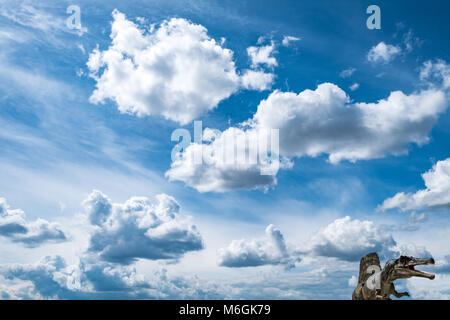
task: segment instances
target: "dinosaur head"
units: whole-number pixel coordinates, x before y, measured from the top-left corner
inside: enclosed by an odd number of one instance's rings
[[[395,260],[393,265],[392,274],[395,278],[423,277],[432,280],[435,278],[435,275],[417,270],[414,268],[419,265],[423,265],[434,264],[435,262],[433,258],[418,258],[405,256],[401,256],[400,258]]]

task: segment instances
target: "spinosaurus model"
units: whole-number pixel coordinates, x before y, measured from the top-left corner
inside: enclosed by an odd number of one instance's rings
[[[381,269],[379,257],[376,253],[370,253],[360,260],[360,270],[358,284],[352,295],[352,300],[390,300],[390,296],[393,295],[398,298],[409,296],[409,292],[396,292],[394,285],[394,281],[398,279],[414,277],[423,277],[432,280],[436,277],[434,274],[423,272],[415,269],[415,266],[421,265],[434,264],[435,262],[433,258],[417,258],[405,256],[387,261],[384,268]]]

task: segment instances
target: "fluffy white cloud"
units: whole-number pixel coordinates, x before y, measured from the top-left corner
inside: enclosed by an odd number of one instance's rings
[[[21,280],[32,284],[28,290],[10,290],[5,292],[5,298],[44,299],[175,299],[220,299],[227,298],[223,290],[205,281],[180,277],[174,278],[169,277],[164,269],[156,273],[149,279],[142,275],[137,273],[135,268],[130,266],[120,266],[95,260],[88,256],[81,257],[77,263],[72,265],[67,265],[64,259],[59,256],[49,256],[36,263],[4,265],[0,267],[0,275],[9,280]]]
[[[259,65],[264,65],[268,67],[272,67],[278,65],[277,61],[275,57],[273,57],[273,54],[275,50],[275,45],[273,41],[272,41],[270,45],[261,46],[257,47],[258,46],[252,46],[247,48],[247,54],[249,55],[253,67],[257,67]]]
[[[297,41],[301,40],[301,38],[293,36],[284,36],[282,41],[282,45],[287,47],[288,46],[289,46],[291,42]]]
[[[121,204],[113,203],[103,194],[99,191],[94,190],[84,202],[85,209],[91,222],[96,227],[90,239],[89,252],[99,254],[100,258],[106,261],[124,264],[129,264],[139,258],[154,260],[161,259],[179,259],[184,253],[202,249],[203,245],[202,239],[195,226],[179,216],[179,205],[174,198],[164,194],[156,195],[156,203],[152,203],[147,197],[134,197]]]
[[[81,259],[78,264],[68,266],[63,258],[59,256],[49,256],[36,263],[28,264],[17,264],[2,266],[1,271],[2,275],[7,279],[18,279],[31,282],[33,285],[34,298],[83,299],[90,299],[98,297],[100,291],[103,298],[138,298],[143,288],[149,288],[148,284],[143,281],[142,277],[138,276],[133,268],[129,267],[113,267],[104,263],[90,264],[87,260]]]
[[[450,285],[448,281],[447,282],[448,276],[446,275],[441,275],[437,274],[435,281],[423,281],[423,279],[417,278],[411,278],[406,281],[406,291],[410,292],[412,299],[417,300],[450,300]]]
[[[256,90],[261,91],[270,89],[275,77],[273,73],[267,73],[263,71],[259,70],[245,70],[241,78],[241,83],[244,88],[251,90]]]
[[[397,247],[397,249],[400,255],[413,256],[413,257],[422,258],[429,258],[433,257],[431,253],[423,246],[418,246],[413,243],[409,243],[407,244],[401,245]]]
[[[439,59],[435,61],[426,61],[423,65],[420,72],[420,79],[427,81],[432,85],[436,81],[441,82],[444,89],[450,89],[450,66],[444,60]]]
[[[24,245],[28,247],[35,247],[47,242],[60,242],[66,240],[66,236],[57,223],[51,223],[43,219],[39,219],[30,222],[26,220],[25,213],[20,209],[10,209],[5,198],[0,198],[0,235],[9,239],[14,242],[22,243]]]
[[[422,175],[426,188],[413,193],[407,193],[401,192],[392,197],[385,200],[379,208],[383,210],[398,208],[405,211],[407,210],[426,209],[446,209],[450,208],[450,158],[437,162],[432,169]]]
[[[91,53],[87,64],[92,76],[96,81],[96,88],[90,99],[94,103],[104,102],[107,98],[116,101],[119,111],[140,115],[159,115],[182,124],[186,124],[201,114],[216,107],[219,102],[227,98],[239,88],[240,78],[236,72],[232,51],[224,48],[208,35],[204,27],[180,18],[175,18],[162,22],[159,27],[148,32],[141,29],[134,23],[126,18],[124,14],[114,10],[111,36],[112,42],[108,49],[102,51],[97,48]]]
[[[266,237],[261,239],[249,239],[233,240],[228,247],[219,250],[219,265],[221,266],[238,268],[239,267],[251,267],[267,265],[283,265],[287,268],[294,267],[296,259],[288,250],[283,236],[279,229],[275,228],[274,225],[269,225],[266,229]]]
[[[266,128],[280,128],[280,151],[283,155],[300,157],[305,155],[314,157],[323,154],[328,154],[330,162],[335,163],[345,159],[352,161],[384,157],[389,154],[400,154],[406,152],[408,144],[413,143],[420,145],[428,142],[428,133],[439,115],[446,110],[448,102],[445,93],[436,89],[429,89],[408,95],[400,91],[392,92],[387,99],[382,99],[375,103],[352,103],[346,93],[336,85],[329,83],[319,84],[316,90],[306,90],[298,94],[287,92],[275,91],[265,100],[260,103],[252,121],[254,127],[259,129]]]
[[[312,253],[319,256],[334,257],[344,260],[351,261],[359,261],[365,255],[370,252],[377,252],[382,258],[390,257],[397,252],[392,249],[397,245],[391,234],[379,228],[371,221],[361,221],[357,219],[353,220],[348,216],[336,220],[318,232],[311,240],[310,244]]]
[[[376,63],[380,62],[387,63],[393,60],[397,55],[401,53],[401,48],[397,46],[386,44],[384,42],[380,42],[375,46],[371,48],[367,56],[368,61]]]
[[[254,189],[258,188],[265,189],[276,184],[276,171],[280,168],[289,168],[293,164],[282,157],[278,157],[278,151],[271,146],[266,149],[271,152],[269,157],[267,152],[260,148],[261,141],[269,142],[271,138],[271,131],[254,131],[231,127],[222,133],[206,128],[203,135],[205,141],[201,144],[192,143],[181,153],[179,158],[173,161],[170,168],[166,173],[166,177],[171,181],[182,181],[188,185],[195,188],[200,192],[223,192],[238,189]],[[196,162],[196,154],[201,156],[200,162]],[[252,155],[255,155],[254,162]],[[264,174],[264,170],[269,171]]]
[[[39,263],[6,265],[0,266],[0,274],[9,280],[14,281],[15,285],[6,287],[0,286],[0,296],[5,299],[169,299],[265,299],[269,298],[284,299],[326,299],[331,297],[341,299],[350,299],[353,288],[347,286],[347,280],[355,270],[355,267],[341,261],[339,270],[335,269],[335,262],[321,260],[315,265],[308,265],[310,270],[292,273],[279,269],[264,270],[254,273],[211,281],[197,276],[174,276],[163,269],[145,277],[137,273],[133,267],[127,266],[120,266],[93,261],[84,257],[72,265],[67,265],[61,257],[56,256],[43,258]]]
[[[438,78],[439,82],[434,81],[426,88],[408,95],[400,91],[391,92],[387,98],[371,103],[353,102],[345,92],[335,84],[329,83],[320,84],[315,90],[305,90],[299,93],[275,91],[271,93],[267,99],[261,101],[254,116],[244,123],[243,128],[229,128],[216,138],[216,141],[202,145],[192,144],[186,148],[181,158],[174,161],[166,175],[171,180],[180,180],[202,192],[209,191],[219,192],[242,188],[250,189],[270,187],[276,183],[276,177],[263,176],[257,175],[260,165],[250,164],[236,166],[228,165],[215,161],[205,164],[195,164],[189,160],[194,153],[201,149],[208,154],[218,153],[225,137],[234,135],[243,136],[252,132],[267,132],[273,129],[279,129],[280,168],[289,168],[292,164],[288,158],[296,157],[328,155],[330,163],[337,163],[343,160],[355,161],[380,158],[390,155],[406,154],[411,144],[422,145],[429,141],[429,134],[439,115],[446,111],[449,99],[445,68],[431,68],[429,73],[422,72],[422,79]]]

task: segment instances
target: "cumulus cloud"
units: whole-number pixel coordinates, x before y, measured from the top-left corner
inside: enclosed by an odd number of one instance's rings
[[[407,146],[412,143],[421,145],[429,141],[428,135],[438,116],[446,110],[448,102],[446,95],[443,91],[432,88],[408,95],[400,91],[392,92],[387,99],[382,99],[374,103],[357,103],[351,102],[347,94],[339,87],[331,83],[322,83],[314,90],[306,90],[300,93],[274,91],[270,96],[259,104],[257,111],[252,120],[253,126],[259,129],[264,128],[278,128],[280,132],[280,153],[286,156],[308,156],[315,157],[322,154],[328,154],[330,162],[336,163],[342,160],[348,160],[352,161],[379,158],[392,154],[397,155],[407,152]]]
[[[284,299],[324,299],[332,297],[342,299],[348,299],[351,295],[353,288],[347,286],[347,280],[355,271],[354,266],[341,261],[339,270],[335,269],[335,262],[319,260],[320,267],[311,264],[309,269],[300,273],[287,273],[280,269],[261,270],[257,273],[212,281],[196,276],[174,276],[163,269],[144,277],[137,273],[135,269],[129,266],[120,266],[92,261],[84,257],[74,264],[68,266],[60,256],[46,258],[37,263],[25,264],[3,265],[0,269],[0,273],[4,276],[18,284],[4,288],[0,286],[0,296],[5,299],[121,299],[265,299],[269,298]]]
[[[238,189],[266,189],[277,183],[276,172],[279,168],[289,168],[293,164],[284,158],[278,156],[278,150],[270,143],[274,133],[263,130],[259,131],[232,127],[225,131],[216,133],[207,127],[204,131],[202,144],[192,143],[171,163],[171,167],[166,173],[166,177],[171,181],[182,181],[188,185],[195,188],[200,192],[223,192]],[[200,155],[200,161],[195,161],[196,155]],[[261,147],[265,143],[268,148]]]
[[[312,253],[319,256],[329,257],[333,257],[348,261],[359,261],[365,255],[370,252],[378,252],[381,258],[391,257],[397,253],[393,249],[397,244],[390,233],[378,227],[371,221],[363,221],[356,219],[353,220],[348,216],[336,220],[318,232],[311,240],[310,244]]]
[[[139,258],[154,260],[163,259],[178,259],[187,252],[203,249],[203,242],[200,234],[195,226],[179,215],[180,206],[173,197],[164,194],[156,195],[156,203],[152,203],[147,197],[132,197],[123,204],[113,203],[100,191],[94,190],[83,203],[90,220],[95,227],[90,239],[89,252],[98,254],[102,260],[123,264],[129,264]]]
[[[57,223],[51,223],[43,219],[39,219],[30,222],[26,220],[26,216],[23,210],[19,209],[10,209],[10,208],[5,198],[0,198],[0,235],[9,239],[14,242],[22,243],[24,245],[28,247],[35,247],[47,242],[60,242],[66,240],[66,236]]]
[[[450,286],[446,279],[448,278],[445,274],[444,276],[437,274],[435,281],[419,281],[424,279],[410,278],[406,282],[407,291],[411,293],[411,298],[415,300],[450,300]],[[434,269],[430,272],[434,273]]]
[[[21,280],[32,285],[26,290],[13,290],[13,292],[5,292],[4,298],[41,299],[187,299],[222,299],[227,297],[222,289],[206,281],[199,282],[196,278],[169,277],[164,269],[154,273],[150,279],[138,273],[134,267],[128,266],[123,266],[97,261],[88,256],[81,257],[78,262],[72,265],[67,265],[64,259],[59,256],[49,256],[36,263],[3,265],[0,269],[0,274],[8,280]]]
[[[392,197],[385,200],[379,209],[384,210],[398,208],[403,211],[422,209],[446,209],[450,208],[450,158],[437,162],[433,167],[433,168],[423,174],[422,177],[425,183],[425,188],[414,193],[406,193],[402,192],[398,193]]]
[[[247,53],[251,59],[251,63],[253,67],[257,67],[259,65],[270,67],[277,66],[278,64],[276,58],[272,55],[275,51],[275,45],[273,40],[270,45],[260,46],[252,46],[247,48]]]
[[[384,42],[380,42],[375,46],[371,48],[367,56],[368,61],[376,63],[387,63],[391,61],[398,55],[401,53],[401,48],[397,46],[386,44]]]
[[[202,149],[208,154],[216,154],[224,138],[233,135],[243,136],[253,132],[267,132],[273,129],[279,129],[279,142],[280,168],[289,168],[293,165],[289,159],[296,157],[328,155],[329,161],[334,164],[344,160],[353,161],[381,158],[390,155],[406,154],[411,144],[422,145],[429,141],[429,133],[440,115],[445,112],[448,106],[448,93],[446,69],[442,67],[428,67],[430,71],[421,71],[423,81],[434,79],[424,89],[408,94],[398,91],[391,92],[387,98],[368,103],[352,101],[344,90],[331,83],[322,83],[314,90],[305,90],[299,93],[274,91],[258,105],[256,113],[239,128],[231,127],[215,138],[220,142],[215,141],[206,145],[192,144],[183,151],[181,159],[175,159],[166,175],[170,180],[180,180],[202,192],[209,191],[220,192],[242,188],[250,189],[259,188],[265,189],[276,184],[276,177],[258,176],[258,165],[250,165],[232,166],[217,162],[197,164],[187,161],[197,149]]]
[[[201,114],[216,107],[223,100],[239,89],[240,78],[236,71],[232,51],[224,48],[207,34],[207,30],[202,26],[180,18],[174,18],[164,21],[156,28],[145,31],[126,18],[124,14],[116,10],[112,14],[114,19],[112,25],[111,38],[112,42],[106,50],[95,49],[90,55],[87,64],[91,75],[96,81],[96,88],[89,100],[94,103],[100,103],[108,99],[114,100],[121,112],[141,115],[159,115],[182,124],[186,124]]]
[[[287,47],[288,46],[289,46],[291,42],[293,42],[301,40],[301,38],[293,36],[284,36],[282,40],[282,45]]]
[[[269,73],[259,70],[245,70],[241,77],[241,83],[244,88],[251,90],[255,90],[262,91],[270,89],[275,77],[273,73]]]
[[[445,90],[450,88],[450,65],[443,60],[439,59],[435,61],[425,61],[420,71],[420,78],[422,81],[426,81],[431,85],[436,82],[442,82],[442,86]]]
[[[433,257],[431,253],[423,246],[419,246],[413,243],[407,243],[409,244],[404,244],[397,247],[397,249],[400,255],[413,256],[413,257],[422,258],[426,258]]]
[[[389,228],[383,225],[376,225],[373,221],[353,219],[348,216],[338,219],[317,231],[308,241],[300,246],[287,246],[283,236],[279,230],[272,225],[267,226],[266,237],[258,239],[249,239],[233,240],[228,247],[219,250],[219,265],[227,267],[252,267],[266,265],[283,265],[287,268],[294,267],[296,262],[330,258],[336,258],[350,263],[357,262],[369,252],[377,252],[382,259],[389,259],[404,255],[419,257],[432,257],[431,253],[424,247],[413,243],[399,244],[393,237]]]
[[[266,237],[261,239],[249,239],[233,240],[228,247],[219,250],[219,265],[221,266],[237,268],[242,267],[251,267],[267,265],[284,265],[287,269],[295,266],[296,258],[288,250],[283,236],[280,230],[273,225],[269,225],[266,229]]]
[[[339,76],[342,78],[348,78],[352,76],[357,69],[352,67],[353,68],[349,68],[344,70],[340,72]]]

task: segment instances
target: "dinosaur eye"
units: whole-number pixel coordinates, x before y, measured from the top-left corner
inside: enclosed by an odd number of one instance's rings
[[[406,256],[401,256],[399,260],[399,263],[404,265],[405,264],[407,263],[408,259]]]

